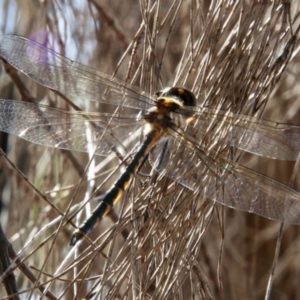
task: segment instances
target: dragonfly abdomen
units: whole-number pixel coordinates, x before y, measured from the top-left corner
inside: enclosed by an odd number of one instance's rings
[[[153,146],[160,137],[161,135],[161,130],[154,129],[148,133],[145,140],[139,150],[135,155],[133,159],[127,167],[125,171],[115,183],[111,189],[106,193],[102,201],[95,209],[90,216],[79,228],[75,230],[71,239],[70,245],[74,245],[85,235],[93,229],[118,201],[122,195],[124,191],[128,188],[133,177],[137,171],[143,159],[148,153]]]

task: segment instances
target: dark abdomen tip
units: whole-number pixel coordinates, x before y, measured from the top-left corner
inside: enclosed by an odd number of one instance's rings
[[[83,238],[85,234],[84,233],[82,230],[78,229],[76,229],[73,234],[71,239],[70,244],[71,246],[75,246],[76,243]]]

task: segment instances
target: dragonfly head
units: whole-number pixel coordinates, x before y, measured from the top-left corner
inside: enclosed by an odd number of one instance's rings
[[[196,107],[196,98],[194,94],[190,91],[184,88],[176,87],[168,87],[164,89],[157,92],[156,93],[157,101],[164,100],[169,102],[173,102],[177,104],[177,110],[180,109],[180,114],[186,117],[192,117],[194,114],[194,112],[183,107]]]
[[[164,89],[156,92],[156,97],[159,98],[165,97],[174,99],[175,100],[180,102],[182,106],[196,106],[196,99],[193,93],[190,91],[186,89],[178,87],[168,87]]]

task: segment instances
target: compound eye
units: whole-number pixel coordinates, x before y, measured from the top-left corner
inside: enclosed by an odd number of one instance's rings
[[[186,89],[178,87],[168,87],[164,89],[163,90],[156,92],[156,96],[159,97],[164,97],[173,98],[179,101],[185,106],[196,106],[196,99],[193,93],[190,91]]]
[[[184,106],[196,106],[197,102],[196,104],[196,98],[194,94],[190,91],[186,89],[180,89],[181,94],[180,97],[182,100]]]

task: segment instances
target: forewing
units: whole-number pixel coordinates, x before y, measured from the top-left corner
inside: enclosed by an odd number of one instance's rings
[[[60,92],[80,106],[81,101],[93,101],[116,105],[120,105],[137,109],[147,109],[151,105],[153,101],[152,97],[141,90],[123,81],[73,61],[38,43],[19,36],[9,35],[2,35],[0,38],[0,56],[17,69],[39,83],[49,88]]]
[[[299,154],[300,146],[300,127],[292,125],[280,124],[270,121],[261,120],[257,118],[238,114],[234,114],[227,112],[198,108],[190,122],[183,130],[186,137],[198,146],[209,147],[214,144],[222,147],[229,146],[251,153],[265,157],[282,160],[296,160]]]

